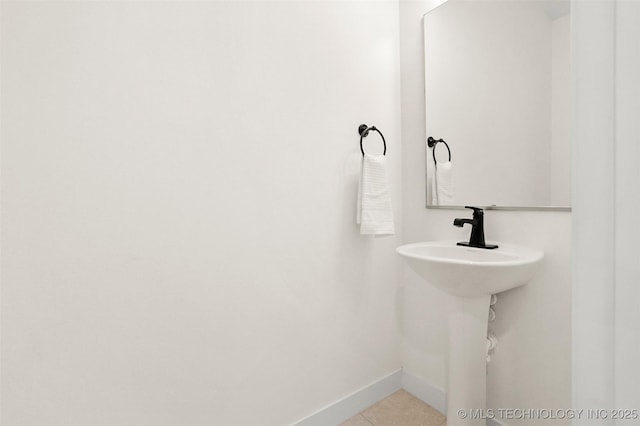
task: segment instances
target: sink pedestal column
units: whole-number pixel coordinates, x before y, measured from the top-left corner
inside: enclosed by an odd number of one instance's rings
[[[449,355],[447,401],[447,426],[472,426],[486,425],[486,419],[471,418],[484,416],[486,412],[486,373],[487,335],[490,295],[468,298],[449,295],[448,329],[449,333]]]

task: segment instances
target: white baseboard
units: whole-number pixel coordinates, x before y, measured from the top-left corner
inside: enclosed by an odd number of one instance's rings
[[[333,403],[303,419],[293,424],[293,426],[321,426],[338,425],[353,416],[402,388],[402,370],[398,370]]]
[[[444,415],[446,415],[446,392],[442,389],[404,370],[402,372],[402,388],[437,410]],[[486,426],[509,426],[494,419],[487,419]]]
[[[437,410],[444,415],[446,415],[446,395],[445,391],[418,377],[402,369],[402,388]]]
[[[291,426],[321,426],[338,425],[400,389],[404,389],[446,416],[446,394],[444,390],[404,370],[400,369],[323,408],[295,423]],[[485,426],[509,426],[503,423],[493,419],[488,419]]]

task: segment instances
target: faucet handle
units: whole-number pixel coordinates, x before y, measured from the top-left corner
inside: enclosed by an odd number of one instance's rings
[[[473,211],[474,216],[478,215],[482,215],[484,214],[484,210],[482,208],[470,206],[465,206],[465,208],[470,209],[474,210]]]

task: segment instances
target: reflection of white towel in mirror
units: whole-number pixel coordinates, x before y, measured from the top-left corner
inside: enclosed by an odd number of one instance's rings
[[[453,194],[452,163],[448,161],[446,162],[438,162],[435,168],[435,172],[432,178],[432,205],[454,205]]]

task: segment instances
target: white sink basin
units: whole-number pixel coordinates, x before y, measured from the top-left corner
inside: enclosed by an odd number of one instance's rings
[[[482,409],[486,408],[486,379],[487,331],[490,295],[524,285],[533,277],[543,256],[542,251],[508,244],[499,243],[499,248],[491,250],[456,245],[456,241],[432,241],[405,245],[397,248],[397,252],[406,260],[409,266],[425,280],[446,292],[449,306],[448,319],[449,348],[447,398],[447,426],[486,426],[485,419],[459,416],[459,410]]]
[[[491,250],[456,245],[456,241],[434,241],[404,245],[397,248],[397,252],[404,257],[410,267],[424,279],[435,286],[450,294],[463,297],[475,297],[494,294],[526,284],[534,275],[543,256],[542,252],[538,250],[509,244],[499,243],[499,248]]]

